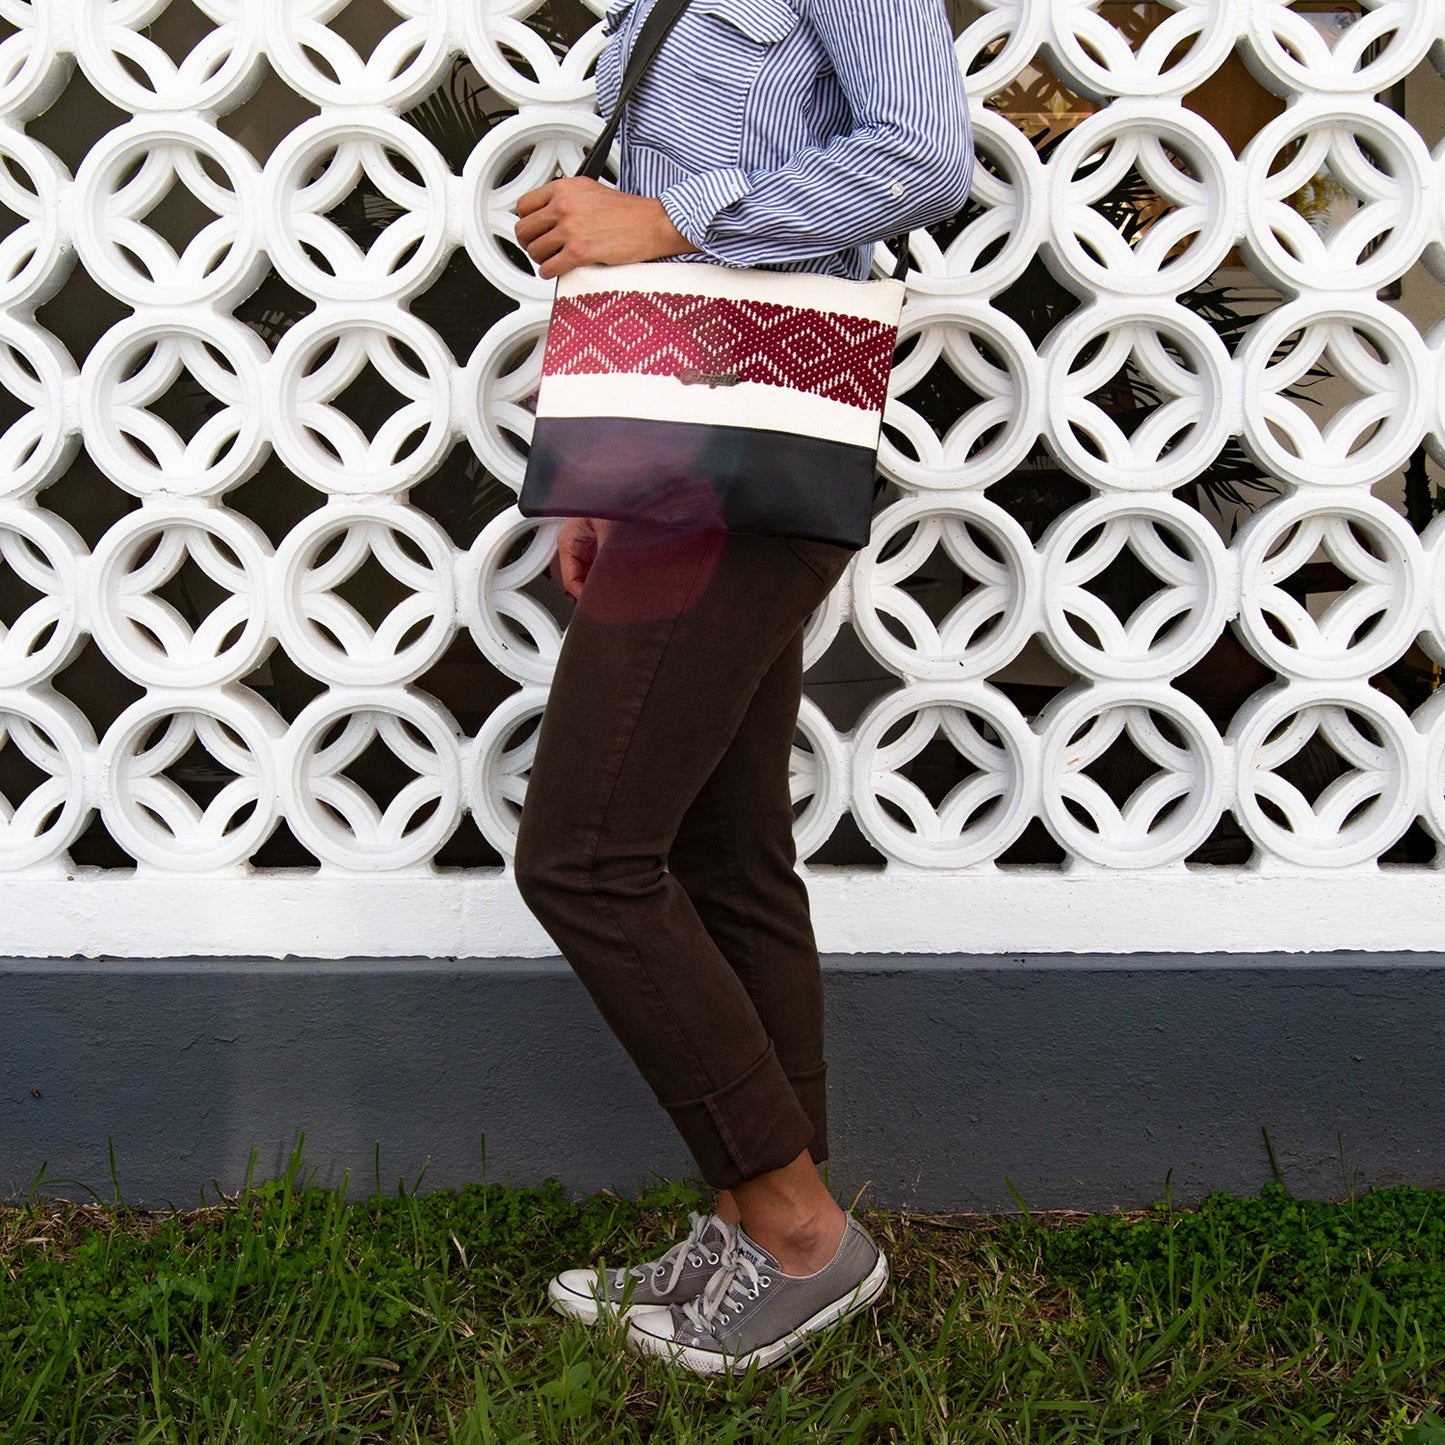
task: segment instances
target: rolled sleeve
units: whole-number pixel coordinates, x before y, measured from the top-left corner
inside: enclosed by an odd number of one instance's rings
[[[732,168],[706,172],[689,177],[665,189],[659,198],[673,224],[682,236],[701,251],[718,259],[723,259],[709,248],[708,239],[719,214],[747,195],[751,187],[749,176],[741,169]]]

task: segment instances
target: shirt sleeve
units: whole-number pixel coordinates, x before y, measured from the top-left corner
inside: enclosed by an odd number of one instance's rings
[[[827,52],[854,116],[854,130],[797,153],[782,168],[751,172],[735,168],[702,172],[668,187],[659,198],[678,232],[712,259],[736,265],[768,264],[825,255],[926,225],[958,212],[967,198],[973,165],[973,145],[964,88],[941,0],[805,0],[802,10]]]

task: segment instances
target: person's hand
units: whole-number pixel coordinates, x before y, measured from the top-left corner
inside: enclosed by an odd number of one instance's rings
[[[677,230],[659,200],[618,191],[587,177],[559,179],[523,195],[518,203],[517,239],[546,279],[556,278],[579,266],[596,264],[617,265],[653,260],[697,250]]]
[[[562,587],[574,600],[579,598],[599,548],[603,545],[613,525],[609,519],[573,518],[564,520],[558,535],[554,574]]]

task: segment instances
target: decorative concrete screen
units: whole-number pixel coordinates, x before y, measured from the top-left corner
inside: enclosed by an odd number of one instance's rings
[[[795,754],[799,837],[824,948],[905,952],[1429,947],[1440,942],[1442,888],[1432,860],[1445,820],[1445,524],[1413,525],[1401,504],[1407,473],[1432,486],[1422,447],[1445,448],[1445,337],[1387,297],[1421,262],[1445,278],[1445,161],[1385,95],[1445,62],[1445,0],[1368,0],[1350,25],[1272,0],[1166,0],[1149,32],[1130,28],[1143,7],[1074,0],[982,0],[959,34],[981,151],[972,206],[956,223],[913,237],[914,267],[882,463],[889,485],[871,545],[809,630],[813,678]],[[552,534],[503,509],[472,537],[444,526],[422,501],[425,484],[465,455],[469,483],[519,485],[549,293],[509,240],[515,198],[577,160],[588,137],[597,9],[507,0],[0,0],[1,384],[10,397],[0,449],[0,954],[516,955],[551,951],[517,899],[505,868],[565,609],[545,575]],[[1235,56],[1282,106],[1238,156],[1190,96]],[[1043,62],[1088,111],[1045,147],[990,104]],[[425,317],[428,291],[456,263],[497,303],[460,354]],[[470,84],[495,122],[451,162],[408,115]],[[472,727],[439,694],[444,659],[460,643],[503,684]],[[1020,290],[1037,259],[1073,303],[1031,334]],[[79,157],[64,157],[58,115],[63,104],[112,119]],[[284,291],[296,314],[282,327],[238,316],[263,284]],[[1242,281],[1231,330],[1199,300],[1221,274]],[[1212,483],[1226,454],[1276,487],[1223,493]],[[268,148],[246,143],[279,95],[295,117]],[[351,416],[346,394],[365,376],[389,397],[387,411]],[[375,240],[363,249],[343,218],[365,182]],[[1312,222],[1298,195],[1325,175],[1335,208]],[[257,503],[261,475],[283,477],[291,511]],[[311,685],[288,706],[274,681],[282,664]],[[455,863],[446,850],[465,829],[482,863]],[[294,865],[268,863],[268,840],[286,835]],[[69,296],[76,348],[51,328]]]

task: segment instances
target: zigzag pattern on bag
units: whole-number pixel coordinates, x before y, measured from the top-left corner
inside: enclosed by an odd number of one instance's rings
[[[879,411],[885,403],[897,329],[876,320],[764,302],[681,294],[614,291],[557,299],[552,315],[543,367],[544,375],[663,375],[717,386],[753,382],[817,396],[869,411]]]

